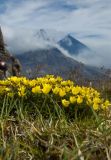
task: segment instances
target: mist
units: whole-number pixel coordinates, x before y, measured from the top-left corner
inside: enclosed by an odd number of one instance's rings
[[[40,40],[39,41],[36,37],[36,34],[38,30],[34,29],[32,30],[25,28],[17,28],[13,30],[11,28],[5,27],[3,29],[4,38],[7,45],[7,49],[13,54],[21,54],[25,52],[32,51],[39,49],[48,49],[52,47],[56,47],[57,48],[66,56],[83,63],[88,65],[97,66],[101,67],[99,66],[111,67],[111,61],[110,63],[111,55],[111,48],[109,43],[107,41],[106,43],[101,41],[88,41],[80,38],[80,41],[88,46],[93,51],[89,52],[84,50],[82,51],[77,55],[73,55],[73,56],[57,44],[55,39],[53,42],[47,42]],[[64,33],[60,34],[61,32],[58,33],[62,36],[59,37],[58,35],[57,40],[61,38],[61,40],[66,33]],[[51,33],[51,34],[56,37],[57,35],[57,32],[52,31],[53,33]],[[54,33],[54,35],[52,34]]]

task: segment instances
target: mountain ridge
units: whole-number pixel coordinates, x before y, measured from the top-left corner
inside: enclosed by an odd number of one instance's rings
[[[79,62],[70,56],[72,55],[68,51],[62,47],[55,43],[55,45],[51,40],[50,42],[50,38],[46,32],[42,29],[41,29],[38,35],[38,38],[42,39],[43,41],[54,44],[49,46],[45,48],[37,48],[37,49],[26,52],[17,56],[20,60],[22,64],[24,74],[27,75],[27,70],[31,69],[33,76],[37,77],[35,76],[46,74],[59,74],[65,77],[69,74],[70,71],[75,71],[81,68],[82,72],[82,76],[92,79],[98,75],[99,77],[105,75],[98,68],[86,65],[81,62]],[[72,47],[73,46],[79,50],[79,48],[85,48],[86,50],[90,50],[87,46],[83,44],[79,41],[74,38],[70,35],[68,34],[61,40],[59,40],[66,43],[70,48],[70,46]],[[67,53],[65,54],[61,48],[68,52],[68,55]],[[73,54],[79,54],[78,52],[74,52]],[[74,46],[74,44],[77,44],[77,47]],[[37,74],[35,74],[36,72],[37,70]],[[82,55],[82,52],[81,53]]]
[[[32,51],[27,52],[17,56],[17,57],[20,61],[23,67],[23,71],[26,76],[27,76],[27,71],[30,70],[31,70],[32,77],[37,77],[38,75],[51,74],[58,75],[62,76],[66,78],[70,72],[74,72],[79,71],[81,72],[81,76],[85,77],[89,79],[93,79],[97,76],[100,77],[104,76],[104,72],[103,74],[100,69],[95,67],[89,66],[86,65],[62,54],[62,52],[56,48],[52,48],[50,49],[43,49]]]
[[[80,42],[80,41],[76,39],[72,36],[69,34],[68,35],[67,34],[64,38],[57,43],[64,49],[71,55],[73,56],[74,55],[82,54],[83,51],[91,52],[92,51],[88,48],[90,47],[88,47],[84,44]]]

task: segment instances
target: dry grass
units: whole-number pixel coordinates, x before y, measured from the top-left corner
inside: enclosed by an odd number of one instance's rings
[[[49,113],[49,116],[45,117],[42,115],[43,111],[33,110],[34,113],[32,114],[27,110],[22,109],[25,107],[22,103],[18,104],[18,102],[14,102],[8,101],[8,105],[5,101],[2,107],[1,105],[0,118],[0,160],[53,160],[94,160],[92,159],[101,160],[111,160],[111,114],[110,110],[103,113],[101,112],[97,114],[94,112],[92,116],[90,117],[86,115],[84,118],[78,117],[72,119],[68,119],[66,115],[60,111],[57,116],[53,116],[53,114]],[[35,107],[31,106],[33,109],[38,107],[34,103]]]

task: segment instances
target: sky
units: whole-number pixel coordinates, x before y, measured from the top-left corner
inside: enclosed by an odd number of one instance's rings
[[[111,58],[111,4],[111,0],[18,0],[0,0],[0,24],[2,28],[5,39],[8,46],[14,53],[23,51],[27,50],[31,48],[36,48],[37,42],[36,45],[33,39],[33,35],[37,32],[35,31],[41,28],[57,31],[53,34],[60,33],[64,33],[64,35],[70,33],[71,35],[79,40],[95,51],[93,58],[88,57],[89,58],[88,63],[87,61],[87,55],[85,55],[85,62],[90,64],[99,65],[111,66],[110,60]],[[84,57],[79,57],[79,60],[83,60]]]

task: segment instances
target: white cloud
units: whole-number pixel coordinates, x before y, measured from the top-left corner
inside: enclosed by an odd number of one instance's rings
[[[95,55],[95,61],[100,64],[101,63],[110,64],[110,60],[109,60],[111,48],[110,46],[111,36],[110,27],[111,29],[111,17],[110,19],[111,11],[111,0],[55,0],[22,0],[18,3],[14,0],[6,0],[2,5],[0,4],[0,18],[0,22],[3,29],[4,34],[6,38],[8,46],[14,50],[25,51],[26,48],[36,48],[37,44],[33,40],[33,33],[36,29],[43,28],[47,28],[52,29],[66,33],[71,33],[77,38],[97,52],[97,58]],[[75,6],[75,9],[71,9],[70,6]]]

